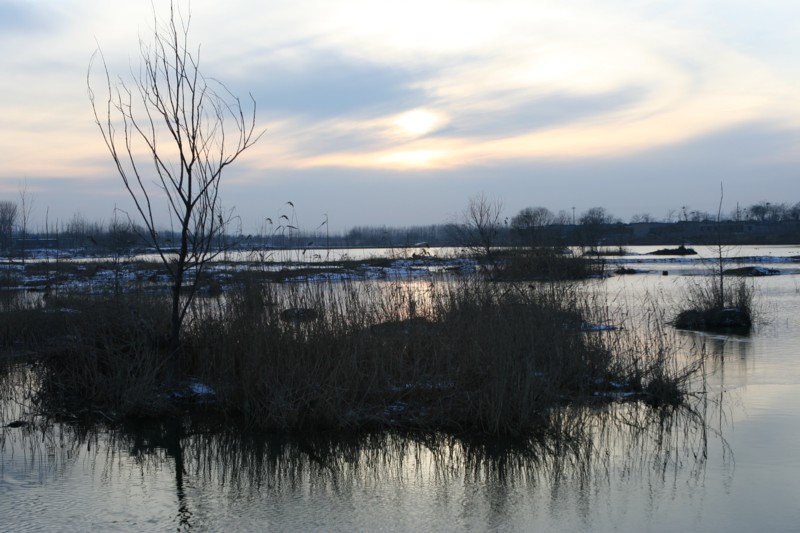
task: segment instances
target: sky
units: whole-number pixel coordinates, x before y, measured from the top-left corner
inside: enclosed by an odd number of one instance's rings
[[[224,205],[235,210],[245,233],[258,231],[266,217],[276,218],[291,208],[300,228],[312,230],[327,219],[334,232],[360,225],[413,226],[454,221],[472,197],[481,194],[502,201],[504,216],[510,217],[529,205],[580,213],[598,205],[623,220],[645,212],[659,220],[682,209],[716,212],[721,196],[725,212],[762,201],[800,203],[800,3],[793,0],[490,0],[407,0],[403,2],[340,0],[195,0],[178,4],[191,13],[190,42],[200,47],[200,72],[223,82],[237,96],[256,99],[257,128],[265,130],[260,140],[224,172],[221,190]],[[132,206],[94,120],[86,89],[91,54],[100,47],[112,74],[125,77],[139,66],[139,41],[153,35],[153,9],[163,18],[168,3],[158,0],[0,0],[0,200],[19,201],[22,189],[33,202],[32,222],[38,226],[68,221],[77,213],[89,220],[110,220],[116,208],[131,212]]]

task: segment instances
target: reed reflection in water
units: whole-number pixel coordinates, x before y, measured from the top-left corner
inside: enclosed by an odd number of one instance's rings
[[[163,528],[169,524],[182,529],[255,529],[300,530],[525,529],[533,524],[571,529],[589,528],[618,496],[608,491],[622,480],[636,500],[633,508],[655,504],[676,485],[694,486],[703,480],[709,445],[726,448],[721,426],[710,431],[709,418],[724,422],[725,417],[708,416],[720,407],[700,394],[689,407],[652,409],[639,403],[621,403],[563,413],[560,431],[525,439],[487,439],[454,435],[380,432],[357,435],[328,434],[312,438],[288,434],[249,434],[221,429],[212,421],[172,419],[110,428],[81,428],[70,423],[2,430],[3,457],[0,490],[4,518],[24,528]]]

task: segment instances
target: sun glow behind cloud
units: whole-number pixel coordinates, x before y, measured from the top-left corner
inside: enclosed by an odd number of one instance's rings
[[[433,131],[442,124],[443,120],[439,114],[423,109],[416,109],[401,114],[393,121],[402,133],[411,136],[419,136],[427,134]]]
[[[348,28],[344,34],[331,35],[318,28],[317,42],[359,61],[403,65],[413,60],[438,65],[428,75],[408,82],[428,96],[427,105],[399,113],[393,107],[360,119],[354,117],[329,126],[340,131],[343,122],[360,122],[355,128],[373,141],[367,146],[344,146],[337,152],[314,153],[301,149],[297,167],[334,165],[370,168],[450,168],[493,160],[553,158],[622,157],[638,151],[687,140],[749,121],[771,120],[800,126],[799,112],[788,112],[783,102],[794,99],[791,87],[769,66],[715,39],[701,28],[687,28],[631,10],[599,9],[594,3],[568,3],[560,6],[472,2],[465,9],[445,2],[410,3],[387,11],[370,3],[350,2],[331,12],[331,27]],[[638,93],[638,98],[622,105],[599,109],[585,117],[568,117],[555,124],[524,124],[521,118],[504,133],[502,120],[514,120],[516,107],[534,107],[541,101],[543,114],[550,97],[590,98],[624,90]],[[488,133],[462,135],[463,128]],[[326,136],[323,123],[317,133]]]

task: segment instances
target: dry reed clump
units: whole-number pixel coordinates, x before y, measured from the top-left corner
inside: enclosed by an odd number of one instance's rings
[[[498,263],[495,272],[495,278],[510,281],[535,280],[577,280],[584,279],[602,274],[603,270],[603,263],[596,258],[581,256],[565,253],[563,249],[550,247],[532,247],[507,250]]]
[[[447,283],[421,284],[391,282],[249,286],[229,295],[196,319],[187,338],[186,354],[191,358],[190,371],[212,385],[219,394],[220,405],[233,415],[261,428],[340,428],[397,427],[505,434],[523,434],[546,425],[557,406],[605,399],[595,394],[611,381],[637,382],[638,392],[656,387],[660,361],[642,362],[642,351],[615,355],[607,337],[582,332],[584,300],[577,284],[559,283],[519,286],[464,279]],[[307,321],[283,319],[286,309],[314,309],[316,318]],[[673,374],[662,370],[659,379],[667,384]]]
[[[70,311],[57,305],[45,305],[45,292],[12,292],[8,291],[0,301],[0,349],[20,352],[24,353],[39,352],[49,349],[55,340],[67,334],[67,316]]]
[[[652,307],[646,311],[635,328],[626,329],[623,334],[616,337],[608,346],[614,357],[609,365],[609,379],[605,382],[613,386],[604,393],[612,397],[630,397],[644,400],[648,404],[655,407],[678,407],[683,405],[690,388],[690,383],[698,374],[702,374],[705,358],[703,353],[679,354],[680,348],[676,336],[665,330],[667,321],[661,308]],[[644,304],[656,305],[650,302]]]
[[[166,365],[165,349],[169,323],[162,299],[140,295],[119,295],[109,298],[85,296],[64,297],[52,304],[62,310],[65,334],[50,340],[50,349],[44,353],[40,367],[42,388],[39,395],[44,411],[53,414],[67,412],[71,415],[89,414],[110,417],[160,414],[169,406],[163,385],[171,380]]]
[[[580,284],[557,282],[524,285],[490,282],[475,278],[456,278],[432,283],[392,281],[264,284],[252,279],[216,298],[198,299],[186,324],[180,356],[182,377],[200,381],[215,391],[213,408],[250,427],[262,429],[343,429],[398,428],[506,435],[526,435],[545,429],[563,418],[564,407],[614,399],[603,393],[614,383],[622,383],[639,398],[680,397],[682,378],[672,366],[671,351],[623,340],[623,335],[588,333],[583,328],[585,316],[595,313]],[[176,379],[166,366],[168,322],[164,302],[156,297],[119,295],[70,303],[69,341],[43,360],[41,400],[45,411],[89,411],[113,417],[152,415],[175,409]]]
[[[754,308],[755,292],[753,285],[743,278],[731,279],[726,279],[722,273],[703,277],[701,281],[697,281],[689,284],[686,290],[687,308],[680,311],[675,317],[672,322],[674,326],[680,329],[686,329],[706,331],[727,331],[745,334],[749,333],[753,323],[755,312]]]

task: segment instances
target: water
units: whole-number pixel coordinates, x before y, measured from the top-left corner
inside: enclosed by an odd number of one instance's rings
[[[151,428],[122,428],[114,432],[60,425],[47,429],[21,428],[0,430],[0,530],[169,530],[173,529],[287,531],[527,531],[796,531],[800,522],[800,350],[800,294],[796,264],[780,259],[800,254],[798,247],[740,247],[739,257],[766,257],[782,275],[754,279],[764,319],[750,337],[674,333],[687,346],[704,346],[708,354],[706,392],[693,399],[694,416],[681,411],[661,417],[634,404],[613,405],[594,419],[592,445],[557,454],[533,445],[526,452],[496,444],[467,443],[444,436],[371,435],[359,439],[299,440],[283,435],[260,436],[227,434],[199,423]],[[674,303],[702,265],[692,261],[650,261],[650,256],[631,255],[614,261],[646,260],[651,273],[613,277],[596,285],[609,296],[610,306],[646,306],[646,295]],[[0,411],[1,423],[13,421],[15,407],[6,403]]]

